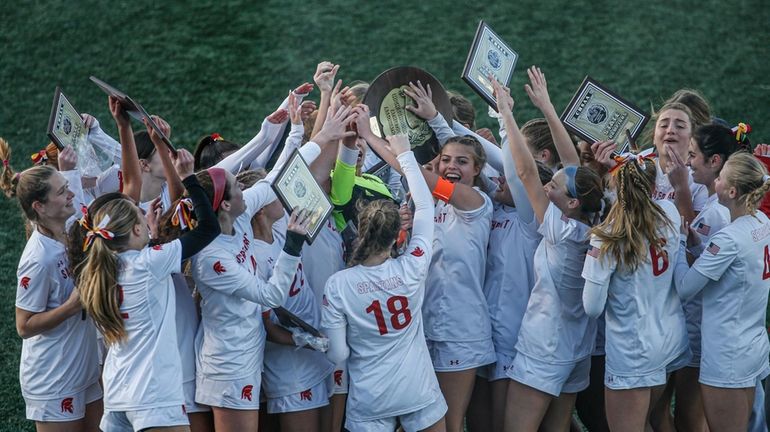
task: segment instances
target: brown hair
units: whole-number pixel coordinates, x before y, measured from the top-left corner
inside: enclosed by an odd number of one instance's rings
[[[388,250],[396,239],[400,229],[400,218],[397,205],[391,200],[380,199],[369,202],[365,205],[358,205],[358,237],[355,242],[349,261],[349,266],[354,266],[362,262],[372,255]]]
[[[575,173],[575,187],[578,196],[576,198],[581,202],[581,212],[586,215],[598,214],[602,208],[602,201],[604,196],[601,177],[592,169],[582,166],[578,166]]]
[[[538,153],[544,150],[548,150],[551,155],[551,160],[545,162],[550,165],[555,166],[560,165],[560,158],[551,134],[547,121],[543,118],[537,118],[527,121],[521,128],[521,132],[524,136],[530,149],[534,153]]]
[[[443,152],[443,148],[450,144],[457,144],[468,147],[473,159],[475,166],[479,168],[479,174],[474,179],[473,185],[484,189],[483,181],[481,179],[481,173],[486,163],[486,154],[481,143],[474,137],[470,135],[464,136],[456,136],[448,139],[442,148],[442,154]]]
[[[475,129],[475,121],[476,115],[474,106],[470,101],[460,94],[448,90],[447,94],[449,97],[450,103],[452,107],[453,119],[460,122],[470,129]]]
[[[681,103],[689,108],[691,116],[690,116],[693,129],[696,129],[697,127],[711,123],[711,108],[708,102],[702,94],[698,90],[684,88],[676,91],[669,99],[665,101],[664,105],[672,103]]]
[[[119,268],[118,252],[124,250],[128,243],[134,226],[140,222],[136,205],[128,199],[115,199],[104,204],[92,217],[92,222],[96,227],[109,216],[109,221],[104,228],[115,236],[111,239],[105,239],[97,235],[87,252],[85,261],[77,265],[80,276],[79,286],[81,303],[85,311],[92,317],[97,328],[104,336],[105,342],[108,346],[124,341],[127,336],[124,323],[119,308],[122,295],[117,283]]]
[[[751,155],[746,152],[739,152],[731,155],[723,167],[722,175],[728,185],[736,188],[738,203],[744,205],[749,214],[753,215],[756,211],[758,205],[770,189],[770,179],[765,180],[765,177],[768,173],[764,165]]]
[[[635,271],[641,262],[646,262],[649,258],[649,248],[654,248],[659,255],[666,241],[660,238],[659,228],[672,225],[669,218],[659,205],[651,198],[656,176],[655,162],[649,159],[643,159],[641,167],[635,160],[629,161],[617,169],[613,176],[617,187],[617,200],[612,206],[606,219],[600,224],[592,229],[591,233],[602,241],[599,258],[609,255],[617,264],[618,268],[628,271]]]
[[[194,156],[194,168],[196,171],[209,168],[220,162],[224,157],[224,153],[236,151],[241,148],[237,144],[223,139],[215,139],[212,135],[208,135],[201,138],[197,144],[193,154]]]

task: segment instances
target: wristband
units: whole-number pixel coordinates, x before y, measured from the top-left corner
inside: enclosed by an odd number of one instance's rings
[[[300,253],[305,240],[305,236],[292,231],[288,231],[286,235],[286,240],[284,246],[283,251],[292,256],[299,257]]]
[[[455,186],[455,184],[447,180],[442,177],[439,177],[434,188],[432,192],[433,197],[442,201],[448,203],[453,193]]]

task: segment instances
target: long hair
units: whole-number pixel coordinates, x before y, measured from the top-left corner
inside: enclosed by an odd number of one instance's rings
[[[666,226],[671,227],[671,223],[663,209],[651,198],[656,176],[656,169],[654,161],[644,158],[641,163],[632,160],[627,162],[616,171],[615,178],[617,193],[617,200],[611,208],[606,219],[590,231],[603,242],[599,254],[600,259],[606,255],[617,263],[617,268],[632,272],[642,263],[649,260],[649,248],[653,248],[660,254],[666,241],[660,238],[660,228]]]
[[[476,114],[472,103],[466,98],[460,94],[448,90],[447,95],[449,96],[450,104],[452,108],[453,120],[458,121],[464,125],[469,129],[475,129],[475,124]]]
[[[536,118],[528,121],[521,127],[521,133],[525,138],[531,152],[535,153],[539,153],[544,150],[548,150],[551,156],[549,161],[544,161],[551,166],[557,166],[561,163],[560,158],[551,134],[547,121],[543,118]]]
[[[475,166],[479,168],[479,174],[474,177],[473,185],[482,189],[484,184],[481,179],[482,171],[486,163],[487,157],[482,145],[476,138],[470,135],[464,136],[456,136],[448,139],[443,148],[450,144],[458,144],[467,148],[470,152],[475,165]]]
[[[717,154],[721,156],[722,160],[722,168],[724,164],[733,153],[744,150],[746,151],[750,150],[750,144],[747,142],[740,142],[736,140],[735,135],[730,128],[717,124],[709,124],[696,128],[693,134],[693,141],[707,159]]]
[[[379,199],[370,202],[363,207],[358,209],[358,236],[350,256],[349,266],[354,266],[364,261],[372,255],[388,250],[396,239],[400,229],[400,218],[397,205],[391,200]]]
[[[97,328],[104,336],[107,346],[126,340],[127,335],[119,307],[122,300],[122,294],[117,284],[119,268],[118,252],[123,250],[128,243],[133,227],[140,222],[136,205],[130,200],[120,198],[105,203],[92,217],[93,226],[98,226],[107,217],[111,218],[104,228],[115,236],[109,240],[96,235],[86,254],[86,260],[78,265],[80,298],[84,310],[92,317]]]
[[[744,205],[749,214],[753,215],[757,211],[757,206],[770,189],[770,179],[765,180],[765,177],[768,173],[764,165],[751,155],[745,152],[740,152],[732,155],[725,164],[721,175],[728,185],[736,188],[738,203]]]
[[[203,136],[198,142],[194,151],[194,167],[195,171],[207,169],[215,165],[224,159],[224,153],[237,151],[240,147],[234,143],[223,139],[216,134]]]

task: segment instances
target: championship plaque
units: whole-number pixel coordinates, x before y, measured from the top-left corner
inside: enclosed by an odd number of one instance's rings
[[[289,214],[297,207],[311,212],[311,219],[306,237],[308,244],[311,244],[320,232],[326,220],[332,213],[333,205],[326,194],[316,181],[306,163],[297,149],[293,153],[286,164],[282,168],[272,184],[272,188]]]
[[[117,99],[121,104],[129,115],[142,123],[146,119],[155,133],[158,134],[174,156],[176,156],[176,150],[170,140],[159,128],[155,122],[147,112],[142,105],[134,100],[125,93],[95,77],[91,75],[90,80],[103,90],[107,94]]]
[[[419,80],[424,87],[430,86],[432,93],[432,99],[438,112],[442,114],[451,126],[452,120],[452,110],[448,95],[439,81],[427,72],[415,67],[395,67],[380,74],[371,84],[362,102],[370,108],[372,131],[384,139],[387,135],[406,134],[409,138],[411,148],[415,155],[417,161],[422,164],[426,163],[433,159],[439,152],[438,142],[432,129],[427,122],[406,109],[407,106],[416,106],[414,100],[404,93],[404,89],[409,89],[409,82],[416,84]]]
[[[48,127],[48,135],[58,148],[61,150],[69,144],[76,150],[84,147],[87,141],[88,130],[80,114],[72,105],[59,87],[56,87],[54,99]]]
[[[489,104],[493,109],[497,110],[497,106],[492,85],[488,78],[489,74],[503,85],[508,86],[519,55],[514,51],[493,31],[489,25],[482,20],[479,24],[465,64],[461,78]]]
[[[631,145],[631,141],[635,141],[650,118],[649,114],[623,99],[588,76],[586,76],[578,90],[561,115],[561,119],[565,127],[589,143],[611,140],[616,143],[616,153],[626,153]]]

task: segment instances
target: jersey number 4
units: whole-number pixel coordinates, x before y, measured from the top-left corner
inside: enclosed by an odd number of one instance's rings
[[[387,308],[391,315],[390,318],[391,327],[395,330],[400,330],[408,326],[412,318],[411,312],[408,306],[408,301],[407,297],[401,296],[391,296],[386,302]],[[374,314],[380,334],[384,335],[388,333],[388,329],[379,300],[375,300],[366,308],[366,312]]]

